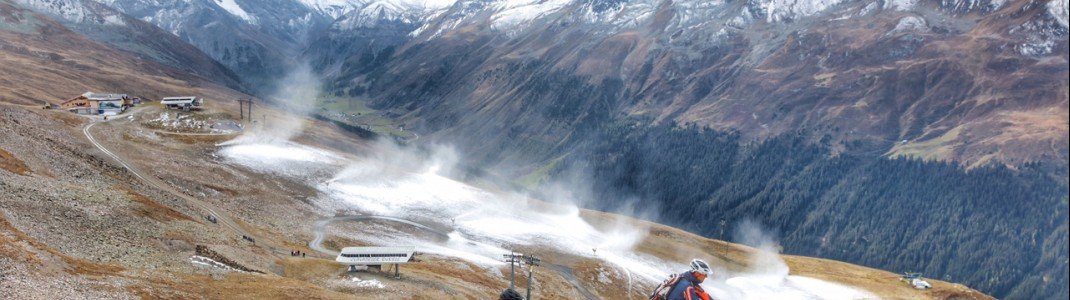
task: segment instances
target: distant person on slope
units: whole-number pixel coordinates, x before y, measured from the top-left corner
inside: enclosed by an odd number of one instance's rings
[[[701,288],[700,284],[708,277],[711,272],[709,265],[705,262],[698,259],[693,259],[690,264],[690,270],[680,274],[675,274],[656,288],[650,298],[650,300],[711,300],[710,296]]]

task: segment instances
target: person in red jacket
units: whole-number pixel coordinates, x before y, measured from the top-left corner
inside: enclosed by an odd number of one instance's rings
[[[677,283],[669,292],[667,300],[709,300],[712,298],[703,290],[700,285],[712,272],[708,264],[700,259],[695,259],[690,262],[690,270],[679,275],[682,278]]]

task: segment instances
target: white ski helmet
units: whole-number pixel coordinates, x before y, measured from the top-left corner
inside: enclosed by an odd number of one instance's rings
[[[712,272],[709,266],[705,261],[698,259],[693,259],[690,263],[690,270],[694,272],[699,272],[708,275],[710,275]]]

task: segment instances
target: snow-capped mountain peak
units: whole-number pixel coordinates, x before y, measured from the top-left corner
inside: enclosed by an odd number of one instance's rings
[[[255,23],[256,18],[251,15],[245,10],[234,0],[214,0],[215,5],[216,4],[231,14],[244,20],[251,23]]]
[[[94,8],[81,1],[73,0],[17,0],[17,2],[39,12],[55,16],[60,19],[78,23],[90,23],[104,25],[116,25],[120,26],[125,24],[122,17],[117,12],[105,9]]]
[[[364,16],[368,12],[382,11],[395,14],[388,16],[395,16],[399,13],[417,13],[438,10],[449,6],[456,2],[455,0],[297,0],[303,5],[324,15],[336,20],[340,19],[347,14],[353,11],[365,11]]]
[[[301,3],[309,8],[329,17],[333,19],[337,19],[355,9],[354,8],[362,6],[364,1],[354,0],[300,0]]]
[[[1065,28],[1070,26],[1070,23],[1068,23],[1068,0],[1055,0],[1047,3],[1047,8],[1050,14],[1055,18],[1057,22]]]
[[[788,20],[803,16],[807,16],[815,14],[842,2],[842,0],[753,0],[749,2],[753,8],[762,13],[768,22],[776,22],[784,20]]]

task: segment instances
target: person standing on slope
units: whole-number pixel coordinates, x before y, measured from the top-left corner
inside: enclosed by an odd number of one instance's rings
[[[654,300],[709,300],[712,298],[703,290],[700,285],[709,275],[712,271],[707,263],[699,259],[695,259],[690,262],[690,270],[680,274],[674,275],[657,287],[649,299]]]

